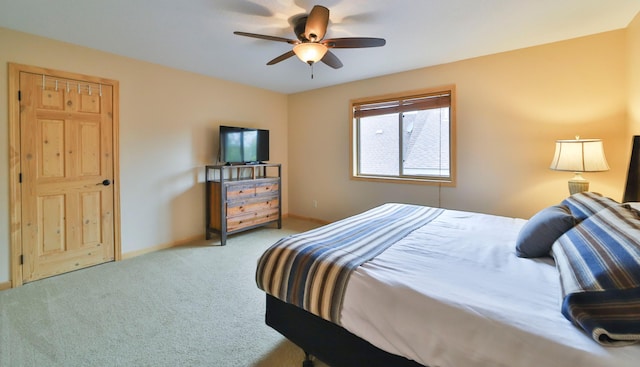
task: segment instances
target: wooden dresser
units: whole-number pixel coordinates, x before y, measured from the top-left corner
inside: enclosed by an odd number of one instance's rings
[[[206,166],[206,238],[211,239],[213,234],[219,234],[221,245],[226,245],[227,235],[273,223],[277,224],[277,228],[281,228],[281,164],[252,164],[250,165],[214,165]]]

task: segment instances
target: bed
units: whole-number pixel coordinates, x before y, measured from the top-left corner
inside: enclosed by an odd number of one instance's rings
[[[388,203],[346,219],[303,233],[285,237],[265,251],[257,264],[256,282],[266,292],[266,323],[312,355],[333,367],[368,366],[420,367],[531,366],[636,366],[640,360],[640,244],[640,214],[634,208],[594,193],[582,193],[571,196],[558,205],[543,210],[529,220],[404,204]],[[302,366],[313,366],[309,357]]]

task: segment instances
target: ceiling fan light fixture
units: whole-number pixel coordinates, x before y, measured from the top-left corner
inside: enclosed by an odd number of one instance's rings
[[[294,46],[293,50],[297,57],[303,62],[311,64],[320,61],[324,56],[327,53],[328,49],[324,44],[312,42],[304,42],[306,43],[301,43]]]
[[[340,69],[343,65],[339,58],[329,49],[336,48],[342,49],[351,48],[359,48],[380,47],[386,44],[386,40],[381,38],[361,37],[347,37],[324,39],[329,22],[329,9],[320,5],[315,5],[308,15],[301,15],[291,18],[291,24],[297,39],[291,39],[275,36],[235,31],[234,34],[242,36],[272,41],[288,43],[294,48],[267,62],[267,65],[273,65],[288,59],[295,55],[302,61],[310,65],[312,70],[312,78],[313,76],[313,64],[320,61],[334,69]]]

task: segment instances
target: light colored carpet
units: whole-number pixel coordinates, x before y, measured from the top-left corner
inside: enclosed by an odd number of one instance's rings
[[[264,250],[281,237],[316,227],[314,223],[288,218],[280,230],[268,227],[230,236],[226,246],[212,246],[210,241],[159,251],[123,261],[105,264],[27,284],[21,287],[0,292],[0,366],[208,366],[301,367],[304,356],[302,351],[264,323],[264,293],[255,286],[254,276],[257,259]],[[316,367],[327,367],[323,363],[316,361]]]

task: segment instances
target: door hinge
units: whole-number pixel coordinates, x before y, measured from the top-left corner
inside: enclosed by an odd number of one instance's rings
[[[19,183],[22,183],[22,173],[19,173]]]
[[[18,101],[21,101],[21,92],[19,89],[18,94]]]
[[[19,259],[20,265],[23,265],[24,257],[24,255],[20,255]]]

